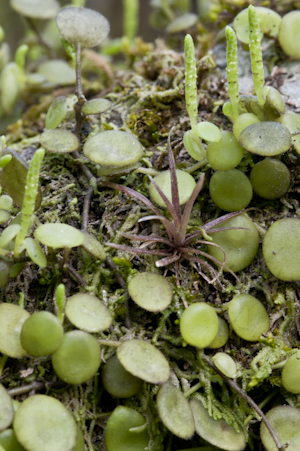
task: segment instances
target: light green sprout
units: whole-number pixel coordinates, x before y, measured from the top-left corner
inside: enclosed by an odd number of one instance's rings
[[[232,110],[233,116],[233,122],[239,114],[239,110],[238,106],[239,100],[238,70],[237,42],[237,39],[234,30],[228,25],[225,30],[226,34],[227,46],[227,68],[228,94],[231,101]]]
[[[196,125],[197,119],[198,104],[197,99],[197,80],[196,65],[194,44],[191,35],[187,34],[184,41],[185,65],[185,93],[186,107],[189,115],[192,131]]]
[[[64,309],[66,301],[65,290],[65,285],[61,283],[57,286],[55,294],[55,300],[58,312],[58,319],[59,319],[62,324],[64,320]]]
[[[124,36],[130,40],[128,41],[133,41],[137,34],[138,27],[139,23],[138,16],[139,18],[139,0],[123,0],[123,8],[124,12],[123,27]]]
[[[262,56],[261,43],[261,34],[260,27],[256,11],[254,6],[250,5],[248,8],[248,15],[250,35],[250,48],[251,66],[252,70],[254,87],[258,100],[259,105],[262,107],[265,103],[265,99],[263,94],[264,78],[264,73]]]
[[[21,246],[23,242],[32,223],[33,215],[35,207],[35,202],[38,190],[39,175],[40,169],[44,155],[44,149],[40,147],[35,153],[32,158],[27,175],[25,190],[22,208],[21,212],[22,214],[21,225],[21,229],[16,237],[15,243],[14,254],[16,258],[22,250]]]

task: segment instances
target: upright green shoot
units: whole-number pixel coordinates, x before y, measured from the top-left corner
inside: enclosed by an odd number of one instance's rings
[[[228,25],[225,30],[226,34],[227,46],[227,68],[228,94],[231,102],[233,118],[233,121],[235,121],[239,114],[239,110],[238,106],[239,100],[238,70],[237,42],[237,39],[234,30]]]
[[[249,46],[250,48],[251,66],[252,70],[254,87],[258,100],[259,105],[262,107],[265,103],[265,99],[263,94],[264,78],[264,73],[262,56],[261,43],[261,36],[260,27],[257,14],[254,6],[250,5],[248,8],[248,15],[250,35],[250,42]]]
[[[44,149],[40,147],[35,153],[32,158],[27,175],[25,190],[22,208],[21,212],[22,216],[21,221],[21,229],[17,236],[16,236],[14,252],[15,257],[19,257],[18,256],[22,250],[21,245],[25,238],[30,227],[31,227],[35,206],[35,202],[38,190],[39,175],[40,169],[44,155]]]
[[[55,294],[55,300],[57,309],[58,313],[57,311],[58,318],[61,323],[63,323],[64,319],[64,309],[66,301],[65,290],[65,285],[62,283],[57,286]]]
[[[185,94],[186,106],[189,116],[192,130],[195,128],[197,121],[198,104],[197,99],[197,80],[196,65],[194,44],[191,35],[187,34],[184,41],[185,65]]]
[[[124,17],[123,22],[123,32],[125,37],[131,42],[133,41],[137,34],[137,32],[139,24],[139,0],[123,0]]]

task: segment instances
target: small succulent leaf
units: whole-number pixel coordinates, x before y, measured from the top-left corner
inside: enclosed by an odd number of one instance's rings
[[[188,401],[180,389],[176,387],[169,382],[167,382],[161,386],[156,397],[156,403],[159,415],[163,423],[174,435],[183,439],[189,439],[194,434],[195,430],[193,414]]]
[[[172,287],[168,281],[162,276],[158,274],[148,272],[144,272],[138,274],[129,281],[128,286],[128,290],[129,294],[136,304],[148,311],[157,312],[164,310],[169,306],[172,301],[173,293]]]
[[[233,120],[235,120],[239,113],[239,109],[238,105],[239,99],[238,71],[237,41],[235,33],[231,27],[226,26],[225,30],[227,45],[227,54],[226,58],[227,62],[227,67],[226,69],[227,73],[228,91],[228,95],[230,99],[231,103],[231,108],[233,115]],[[223,109],[224,114],[228,115],[227,113],[231,114],[227,106],[227,111]]]
[[[186,30],[196,25],[197,21],[198,21],[198,17],[196,14],[190,13],[186,13],[177,17],[173,20],[169,24],[165,30],[169,33],[178,33]]]
[[[102,245],[101,244],[95,237],[84,231],[81,231],[84,237],[84,240],[82,246],[86,251],[90,253],[97,258],[101,260],[105,260],[106,256],[106,254]]]
[[[0,209],[6,210],[10,210],[12,208],[13,204],[13,199],[8,195],[1,195],[0,198]]]
[[[39,451],[43,448],[43,451],[70,451],[74,449],[77,438],[77,427],[75,419],[69,410],[59,401],[53,397],[42,395],[34,395],[27,398],[21,405],[15,414],[13,427],[18,440],[25,448],[34,451]],[[51,423],[51,428],[48,427]]]
[[[45,78],[48,87],[55,86],[59,86],[74,85],[76,81],[76,76],[75,71],[65,60],[56,59],[52,60],[48,60],[41,63],[38,67],[37,73]]]
[[[285,54],[294,59],[300,59],[300,53],[299,46],[295,45],[300,35],[299,33],[300,31],[299,25],[300,15],[300,10],[296,10],[285,14],[280,23],[278,37],[279,43]]]
[[[219,128],[215,125],[209,122],[205,121],[199,123],[194,127],[193,132],[201,138],[205,140],[206,141],[214,142],[218,142],[221,138],[221,132]]]
[[[206,153],[204,148],[199,137],[191,130],[189,130],[184,134],[183,141],[185,148],[189,155],[197,161],[201,161],[204,160],[205,156]]]
[[[125,369],[135,376],[147,382],[159,385],[164,383],[169,379],[170,373],[169,365],[166,359],[160,351],[148,342],[138,339],[134,339],[123,342],[117,349],[117,357]]]
[[[5,228],[0,237],[0,248],[4,248],[11,240],[13,240],[21,229],[21,226],[17,224],[10,224],[9,226]]]
[[[196,399],[192,399],[190,402],[190,406],[192,410],[194,418],[196,432],[209,443],[222,449],[226,449],[228,451],[242,451],[246,445],[246,439],[243,431],[237,432],[232,426],[228,426],[225,420],[214,420],[208,413],[200,400]]]
[[[84,104],[82,108],[82,113],[86,115],[93,115],[100,114],[106,111],[112,107],[112,102],[106,99],[102,98],[96,98],[98,99],[93,99],[86,102]]]
[[[69,225],[60,223],[50,223],[48,224],[44,224],[40,226],[36,229],[34,233],[34,237],[43,244],[50,247],[55,248],[70,248],[79,246],[83,243],[84,239],[83,235],[81,231]]]
[[[255,154],[267,157],[279,155],[287,151],[291,145],[291,135],[287,127],[277,122],[267,121],[255,123],[247,127],[240,133],[239,138],[240,144],[247,150]]]
[[[2,210],[1,208],[0,213],[0,224],[5,224],[10,218],[10,212],[6,210]]]
[[[49,19],[54,18],[58,11],[60,7],[59,3],[55,0],[44,0],[41,2],[38,0],[11,0],[10,4],[13,9],[22,15],[33,18],[40,19]]]
[[[45,126],[46,124],[46,129],[53,129],[57,127],[64,119],[66,117],[67,111],[67,98],[63,96],[58,96],[58,97],[54,99],[49,108],[46,117]]]
[[[24,241],[24,246],[27,251],[28,255],[32,261],[44,269],[47,265],[47,260],[45,255],[41,247],[34,239],[30,238],[26,238]]]
[[[2,384],[0,384],[0,431],[2,431],[9,427],[13,420],[14,414],[14,410],[12,402],[12,399]]]
[[[78,328],[87,332],[95,333],[96,332],[101,332],[109,328],[112,322],[112,315],[102,301],[92,294],[84,293],[77,293],[67,299],[65,310],[65,313],[71,323]]]
[[[78,138],[71,132],[67,130],[63,129],[50,129],[43,133],[40,137],[40,142],[43,147],[47,150],[51,152],[68,153],[72,152],[78,149],[79,145]]]
[[[0,351],[4,354],[10,357],[15,358],[21,358],[27,356],[27,352],[22,348],[20,340],[20,334],[22,326],[25,321],[30,315],[27,311],[20,307],[16,305],[8,303],[2,303],[0,306]]]
[[[85,143],[83,149],[85,155],[91,160],[99,164],[106,166],[124,166],[135,163],[143,156],[143,148],[136,136],[130,133],[119,130],[107,130],[90,137]]]
[[[261,32],[258,18],[255,7],[251,4],[248,8],[249,31],[250,35],[250,45],[249,43],[250,50],[251,66],[252,70],[254,87],[258,100],[259,105],[263,106],[265,102],[265,98],[263,94],[264,78],[264,72],[262,55],[261,44]]]

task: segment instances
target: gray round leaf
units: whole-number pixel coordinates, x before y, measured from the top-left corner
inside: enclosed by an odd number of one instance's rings
[[[99,44],[108,36],[110,29],[109,23],[105,17],[96,11],[91,9],[80,7],[69,7],[61,10],[57,15],[56,20],[59,31],[65,40],[74,45],[81,44],[82,47],[93,47]]]

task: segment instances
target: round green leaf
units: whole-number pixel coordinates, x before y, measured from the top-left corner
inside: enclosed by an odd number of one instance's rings
[[[10,215],[11,216],[9,211],[5,210],[0,210],[0,224],[4,224],[10,219]]]
[[[44,224],[40,226],[36,229],[34,233],[34,237],[43,244],[50,247],[57,248],[70,248],[74,247],[79,246],[83,243],[84,239],[82,233],[78,230],[73,227],[66,224],[56,223],[50,223],[48,224]]]
[[[41,267],[45,268],[47,265],[47,260],[45,255],[41,247],[34,239],[30,238],[26,238],[23,242],[23,244],[25,247],[27,251],[28,255],[32,261]]]
[[[146,310],[153,312],[161,311],[167,308],[170,304],[172,300],[173,294],[172,286],[170,284],[164,277],[158,274],[147,272],[136,274],[136,276],[128,283],[128,292],[135,303]]]
[[[195,431],[193,415],[190,407],[188,401],[180,389],[176,387],[169,382],[167,382],[160,387],[157,395],[156,402],[159,415],[164,425],[175,435],[184,439],[188,439],[193,435]]]
[[[15,414],[15,417],[13,425],[15,433],[19,442],[29,451],[71,451],[75,446],[77,438],[77,428],[75,420],[72,415],[62,403],[56,399],[45,395],[35,395],[27,398],[21,405]]]
[[[240,133],[239,138],[240,143],[244,148],[253,153],[263,156],[273,156],[281,154],[287,151],[291,145],[291,135],[287,127],[277,122],[269,121],[255,123],[247,127]]]
[[[261,335],[267,332],[269,328],[269,317],[265,308],[261,302],[253,296],[246,294],[241,294],[234,297],[230,302],[228,311],[230,322],[236,334],[245,340],[250,341],[257,341]]]
[[[13,9],[24,16],[39,19],[49,19],[55,17],[60,7],[59,3],[55,0],[43,0],[42,2],[39,0],[10,0],[10,4]]]
[[[55,315],[47,311],[39,311],[30,316],[23,324],[20,337],[22,347],[31,355],[37,357],[49,355],[55,351],[61,343],[63,335],[63,326]]]
[[[231,229],[233,230],[225,230],[213,233],[214,229],[213,227],[209,232],[213,239],[213,243],[218,245],[226,252],[226,266],[234,272],[239,271],[247,267],[253,260],[257,252],[259,244],[259,234],[254,224],[247,214],[242,214],[222,222],[221,227]],[[220,248],[208,245],[208,253],[221,262],[224,263],[224,254]]]
[[[105,260],[106,256],[106,254],[103,247],[99,241],[96,238],[85,231],[81,232],[84,238],[84,240],[82,244],[82,246],[86,251],[90,253],[97,258],[101,260]]]
[[[14,429],[6,429],[0,433],[0,451],[26,451],[24,447],[19,443],[13,430]]]
[[[11,224],[5,228],[0,237],[0,248],[2,248],[6,246],[11,240],[13,240],[21,229],[21,226],[18,224]]]
[[[46,118],[45,124],[47,129],[53,129],[57,127],[62,121],[65,117],[67,113],[67,98],[63,96],[58,96],[58,97],[54,99],[49,108],[47,113]]]
[[[197,135],[194,134],[192,130],[188,130],[184,135],[183,140],[184,145],[186,150],[191,157],[198,161],[204,160],[205,156],[205,150],[202,143],[200,139]]]
[[[66,315],[72,324],[73,324],[78,328],[90,332],[100,332],[108,329],[112,322],[112,317],[110,312],[106,306],[94,295],[85,293],[77,293],[67,299],[65,310]]]
[[[284,218],[274,222],[268,230],[264,238],[263,245],[263,253],[265,261],[272,274],[282,280],[289,281],[296,281],[300,280],[300,220],[297,218]]]
[[[52,364],[55,372],[64,382],[71,384],[80,384],[89,380],[95,375],[100,365],[101,360],[100,351],[100,347],[95,337],[85,331],[75,330],[64,334],[61,344],[52,355]]]
[[[300,381],[299,377],[300,369],[300,352],[298,349],[297,352],[291,356],[285,364],[283,368],[281,378],[282,376],[282,384],[285,389],[292,393],[296,394],[300,394]]]
[[[260,26],[261,32],[273,38],[277,37],[281,20],[281,16],[277,13],[269,8],[263,7],[254,7],[257,13]],[[249,44],[250,40],[249,35],[248,9],[244,9],[236,16],[233,23],[238,39],[245,44]]]
[[[300,118],[298,114],[292,111],[287,111],[286,113],[280,116],[277,120],[279,122],[288,128],[291,134],[296,133],[298,133],[292,136],[292,146],[294,147],[298,154],[300,154]]]
[[[123,342],[117,349],[117,357],[124,368],[133,375],[152,384],[162,384],[166,382],[170,375],[170,370],[168,362],[161,352],[152,345],[147,342],[138,339],[134,339]]]
[[[106,99],[102,98],[96,98],[85,102],[81,110],[83,114],[87,115],[91,115],[100,114],[106,111],[111,108],[112,104],[112,102]]]
[[[144,417],[138,412],[131,408],[119,405],[113,412],[108,420],[105,430],[105,444],[108,451],[144,451],[149,442],[149,436],[146,428],[138,432],[133,429],[137,428],[141,428],[146,422]]]
[[[64,60],[55,59],[53,60],[48,60],[41,63],[38,67],[38,74],[42,75],[48,83],[55,86],[58,85],[62,86],[69,85],[73,85],[76,81],[76,76],[74,68],[70,67],[70,65]]]
[[[220,352],[216,354],[211,359],[217,368],[226,376],[230,378],[235,378],[237,369],[235,361],[228,354],[221,352]]]
[[[102,375],[102,381],[105,388],[111,395],[117,397],[121,398],[125,398],[130,397],[136,395],[140,391],[143,384],[143,381],[130,373],[122,366],[118,359],[116,355],[115,355],[106,362],[103,368]]]
[[[280,442],[284,445],[288,442],[288,447],[289,451],[299,451],[300,435],[300,430],[299,426],[300,422],[300,412],[297,408],[287,405],[275,407],[268,412],[266,416],[274,430]],[[263,422],[261,422],[260,434],[263,445],[267,451],[277,451],[277,448],[272,437]]]
[[[242,159],[244,150],[240,145],[234,136],[232,132],[228,131],[222,131],[221,135],[221,139],[217,142],[210,142],[207,147],[207,159],[209,164],[216,170],[227,170],[235,168],[239,164]]]
[[[1,195],[0,198],[0,209],[6,210],[10,210],[12,208],[13,204],[13,199],[8,195]]]
[[[179,194],[179,201],[181,205],[185,204],[189,199],[196,185],[195,179],[188,173],[184,171],[180,170],[176,170],[177,181]],[[170,170],[166,170],[158,174],[154,179],[157,184],[163,192],[170,202],[172,202],[171,185],[171,177]],[[160,195],[153,184],[152,182],[149,187],[149,192],[152,199],[155,202],[161,207],[165,207],[165,204]]]
[[[234,428],[227,425],[226,420],[215,420],[209,416],[208,412],[203,405],[198,399],[192,399],[190,402],[190,406],[193,412],[196,432],[209,443],[222,449],[228,451],[238,451],[243,450],[246,445],[246,441],[244,433],[242,431],[236,432]]]
[[[46,149],[51,152],[68,153],[72,152],[78,149],[79,143],[77,138],[72,132],[62,129],[50,129],[43,133],[40,137],[40,142],[42,146]]]
[[[198,20],[198,16],[196,14],[190,13],[184,13],[186,14],[182,14],[174,19],[167,27],[166,30],[169,33],[177,33],[188,29],[192,27],[196,24]]]
[[[210,195],[214,203],[220,208],[226,211],[231,212],[241,210],[247,207],[251,201],[253,193],[251,182],[245,174],[237,169],[232,169],[225,171],[216,171],[211,178],[209,186]]]
[[[14,410],[11,397],[10,396],[2,384],[0,384],[0,431],[2,431],[8,427],[9,427],[13,420],[14,414]]]
[[[285,195],[289,189],[291,178],[290,171],[284,163],[276,159],[266,158],[258,163],[251,169],[250,180],[254,191],[260,196],[266,199],[274,199],[279,198]]]
[[[27,352],[22,348],[20,340],[20,335],[23,324],[28,317],[30,316],[28,312],[22,308],[14,304],[2,303],[0,306],[0,351],[4,354],[10,357],[17,358],[21,358],[27,356]]]
[[[229,330],[227,324],[224,319],[223,319],[218,316],[218,320],[219,324],[218,325],[218,329],[216,337],[213,340],[208,346],[210,348],[219,348],[224,346],[228,340],[229,336]]]
[[[99,164],[106,166],[126,166],[136,162],[143,156],[143,148],[138,139],[133,134],[118,130],[109,130],[97,134],[88,139],[85,143],[83,149],[85,155],[91,160]]]
[[[187,343],[200,348],[204,348],[210,344],[217,334],[218,328],[218,317],[214,309],[206,303],[193,303],[183,313],[180,320],[180,329],[182,337]]]
[[[219,128],[215,125],[209,122],[204,121],[198,124],[197,124],[193,130],[193,132],[206,141],[214,142],[218,142],[221,138],[221,132]]]
[[[91,9],[80,7],[69,7],[63,9],[57,14],[56,21],[59,30],[64,39],[75,46],[79,44],[83,47],[93,47],[99,44],[108,36],[110,29],[109,23],[105,17],[96,11]]]
[[[289,56],[295,59],[300,59],[300,53],[299,46],[294,44],[300,39],[300,10],[295,10],[297,11],[292,11],[285,15],[282,19],[280,23],[278,38],[280,45],[285,53]]]

